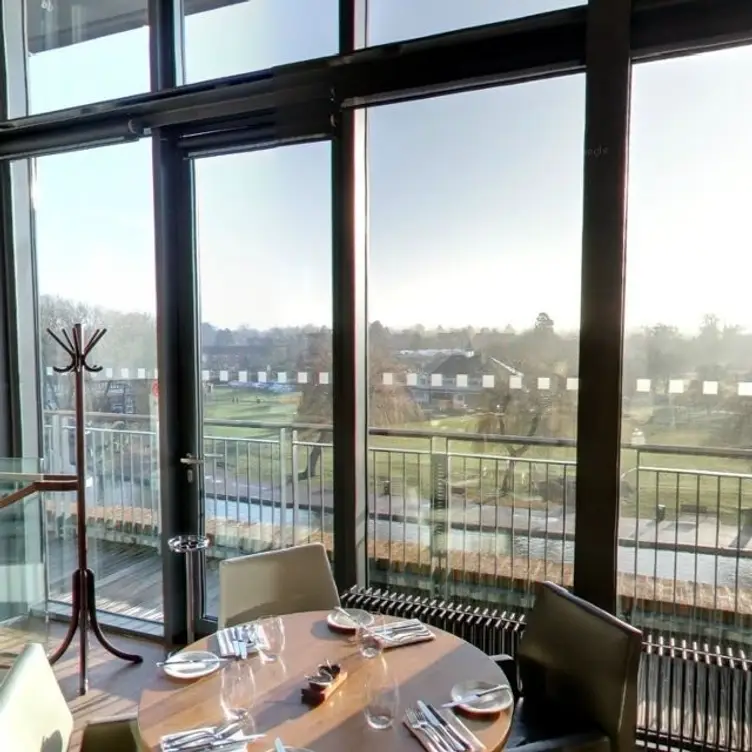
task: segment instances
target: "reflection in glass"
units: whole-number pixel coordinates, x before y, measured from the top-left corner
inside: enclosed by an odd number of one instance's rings
[[[36,159],[34,231],[39,296],[38,311],[44,454],[46,472],[72,474],[75,470],[75,433],[73,427],[73,380],[69,374],[58,374],[53,368],[65,363],[66,355],[47,333],[82,323],[86,332],[101,327],[108,331],[89,358],[103,370],[88,376],[86,410],[88,541],[90,566],[96,571],[99,608],[147,619],[162,620],[160,537],[159,459],[157,431],[157,372],[151,154],[150,142],[146,141]],[[70,575],[75,557],[75,494],[54,494],[44,496],[48,514],[47,539],[51,598],[70,604]]]
[[[195,185],[201,316],[201,369],[205,466],[203,484],[206,532],[215,536],[207,567],[207,612],[218,613],[218,558],[317,540],[332,548],[332,342],[330,145],[321,142],[261,151],[208,158],[195,162]]]
[[[509,20],[584,4],[587,0],[460,0],[372,0],[368,0],[368,45],[377,45]]]
[[[405,572],[429,582],[437,595],[502,599],[511,591],[531,595],[533,582],[546,579],[572,583],[582,221],[582,141],[584,129],[584,77],[576,76],[376,108],[369,112],[370,266],[369,270],[370,424],[380,431],[369,440],[371,584],[404,583]]]
[[[147,23],[147,0],[121,0],[116,3],[87,0],[23,0],[26,20],[26,74],[30,114],[39,113],[146,92],[150,87],[149,58],[149,33]],[[16,69],[17,60],[10,60],[13,75],[24,75]]]
[[[186,17],[184,22],[186,79],[188,83],[265,69],[273,66],[336,54],[338,50],[338,0],[252,0],[252,2],[227,2],[216,8]]]
[[[713,642],[727,639],[752,644],[752,535],[752,451],[752,315],[748,299],[752,260],[747,252],[748,210],[752,181],[747,165],[752,158],[752,142],[748,128],[750,102],[739,94],[739,83],[752,62],[752,49],[738,48],[636,67],[633,77],[627,263],[626,332],[624,351],[619,570],[621,609],[641,628],[675,629]]]

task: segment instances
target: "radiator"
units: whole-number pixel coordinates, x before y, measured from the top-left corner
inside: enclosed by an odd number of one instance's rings
[[[656,634],[645,634],[639,674],[638,737],[642,745],[656,750],[716,750],[720,752],[748,752],[752,747],[752,674],[749,663],[741,649],[716,649],[709,646]],[[406,618],[415,618],[460,637],[490,655],[504,653],[514,656],[524,629],[524,611],[503,611],[376,589],[353,588],[342,596],[343,605]]]

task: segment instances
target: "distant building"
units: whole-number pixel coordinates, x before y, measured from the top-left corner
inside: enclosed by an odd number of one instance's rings
[[[472,409],[484,406],[484,393],[490,388],[509,383],[511,377],[524,377],[523,373],[495,358],[468,348],[464,351],[457,351],[435,360],[418,379],[418,383],[412,390],[415,401],[424,406],[448,409]]]

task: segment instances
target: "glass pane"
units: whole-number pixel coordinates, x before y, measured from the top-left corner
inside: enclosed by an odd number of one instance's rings
[[[582,216],[582,156],[585,92],[583,75],[377,108],[369,112],[370,218],[370,423],[381,430],[370,440],[371,526],[371,583],[426,589],[445,596],[508,601],[529,595],[536,580],[572,581],[575,462]]]
[[[435,34],[513,19],[584,4],[587,0],[460,0],[387,0],[368,0],[368,45],[376,45]]]
[[[20,652],[24,644],[31,639],[30,632],[39,631],[41,618],[45,612],[46,588],[43,548],[43,522],[40,496],[35,493],[3,507],[2,497],[11,490],[4,481],[0,493],[0,670],[7,666],[7,662]]]
[[[186,17],[184,27],[185,70],[188,83],[253,71],[293,62],[336,54],[338,50],[338,0],[248,0],[241,2],[225,0],[217,8]]]
[[[87,377],[87,487],[89,564],[96,574],[99,609],[162,621],[162,595],[159,526],[159,491],[156,389],[156,339],[151,147],[148,141],[41,158],[35,161],[35,237],[38,277],[45,465],[49,473],[75,473],[75,450],[73,376],[56,373],[52,367],[66,363],[66,355],[47,333],[47,327],[59,332],[81,322],[88,333],[105,326],[108,331],[89,359],[104,369]],[[51,600],[70,603],[70,575],[75,563],[75,494],[46,494]]]
[[[216,564],[219,559],[307,541],[322,541],[332,551],[332,461],[331,329],[332,313],[331,272],[331,151],[328,143],[311,143],[272,150],[207,158],[195,162],[197,237],[200,267],[201,337],[205,463],[204,498],[205,528],[213,542],[208,552],[206,611],[212,615],[218,614],[218,585]]]
[[[87,0],[72,3],[68,0],[25,0],[27,57],[25,70],[30,114],[39,113],[146,92],[150,87],[149,56],[149,31],[147,25],[147,0],[120,0],[116,3]],[[11,75],[23,76],[22,61],[10,57],[9,68]],[[15,40],[10,38],[7,50],[15,49]],[[13,34],[12,26],[5,34]]]
[[[752,63],[752,48],[740,48],[638,66],[633,77],[628,238],[621,503],[619,560],[621,608],[638,626],[695,635],[715,645],[731,640],[752,645],[752,393],[752,312],[749,293],[752,263],[748,250],[752,147],[749,130],[750,98],[738,86]]]

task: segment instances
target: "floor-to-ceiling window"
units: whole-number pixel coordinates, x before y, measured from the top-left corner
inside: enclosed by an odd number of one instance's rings
[[[65,474],[76,472],[73,375],[56,372],[55,367],[67,365],[69,358],[47,331],[62,337],[80,322],[88,339],[98,329],[108,330],[89,358],[90,365],[103,367],[99,373],[86,374],[86,510],[89,535],[89,564],[97,577],[99,609],[151,621],[162,621],[162,587],[159,555],[160,503],[157,409],[158,405],[154,262],[154,226],[151,181],[152,170],[150,141],[42,157],[31,162],[40,358],[42,448],[46,471]],[[45,499],[50,599],[65,605],[71,598],[71,574],[76,565],[76,494],[51,494]]]
[[[752,578],[752,463],[752,347],[748,285],[752,265],[747,254],[748,210],[752,187],[748,166],[752,153],[749,131],[752,98],[740,84],[752,61],[750,49],[742,48],[638,66],[634,71],[630,170],[626,324],[619,547],[619,590],[623,610],[641,625],[701,635],[706,639],[750,639]]]
[[[531,595],[534,582],[548,579],[572,583],[582,215],[582,144],[584,132],[584,77],[574,76],[371,109],[368,114],[370,247],[369,286],[370,427],[369,478],[371,582],[419,588],[435,594],[501,601]]]
[[[218,613],[217,561],[225,557],[320,540],[332,551],[332,518],[334,499],[332,491],[332,339],[330,149],[329,143],[312,143],[196,160],[194,169],[201,320],[201,398],[203,410],[204,473],[202,502],[205,528],[212,540],[206,587],[206,611],[210,616]]]

